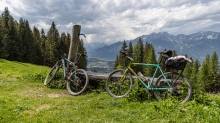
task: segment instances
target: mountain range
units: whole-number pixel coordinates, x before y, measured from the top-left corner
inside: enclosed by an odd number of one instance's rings
[[[136,38],[132,40],[127,40],[126,42],[128,47],[130,41],[133,45],[134,46],[140,38],[143,41],[144,45],[148,42],[154,45],[155,53],[162,51],[165,49],[170,50],[174,50],[176,51],[178,55],[186,55],[190,58],[191,56],[194,60],[197,59],[202,63],[207,54],[212,55],[215,50],[218,55],[220,55],[220,47],[219,49],[220,43],[220,32],[205,31],[201,31],[196,33],[187,35],[184,34],[172,35],[166,32],[152,33],[148,35],[143,35]],[[104,43],[99,43],[99,45],[94,46],[88,53],[88,57],[91,58],[95,58],[107,60],[115,60],[116,56],[119,54],[119,50],[121,49],[123,41],[118,41],[118,42],[108,45]],[[86,49],[88,48],[85,45]]]

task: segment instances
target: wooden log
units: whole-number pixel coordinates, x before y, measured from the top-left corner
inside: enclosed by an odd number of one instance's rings
[[[90,79],[99,80],[106,80],[108,78],[109,74],[99,73],[88,71],[87,72],[87,73]]]
[[[89,79],[89,84],[96,87],[99,85],[100,85],[100,84],[104,79],[104,81],[107,80],[107,79],[109,75],[110,74],[99,73],[88,71],[87,72]]]

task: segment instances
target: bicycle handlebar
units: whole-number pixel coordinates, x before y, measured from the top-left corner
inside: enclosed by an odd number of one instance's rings
[[[66,58],[67,54],[66,53],[57,47],[56,48],[59,52],[63,54],[63,56],[65,56]]]
[[[85,55],[86,57],[86,52],[82,53],[76,53],[79,55],[84,57]]]
[[[125,52],[124,50],[120,50],[120,54],[121,52],[125,57],[131,61],[133,61],[133,58],[129,57]]]
[[[57,47],[56,48],[59,52],[63,54],[63,56],[65,56],[66,58],[67,54],[66,53]],[[82,53],[76,53],[81,56],[79,58],[82,56],[85,57],[86,56],[86,52]]]

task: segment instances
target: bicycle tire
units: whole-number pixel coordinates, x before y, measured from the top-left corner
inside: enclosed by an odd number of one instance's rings
[[[109,95],[116,98],[121,98],[126,96],[131,91],[133,83],[133,79],[130,73],[128,72],[124,74],[125,75],[127,76],[123,76],[124,71],[125,70],[120,69],[118,70],[116,70],[111,73],[107,79],[106,84],[106,90]],[[123,81],[120,81],[121,80]]]
[[[44,85],[46,86],[49,85],[54,78],[57,73],[59,70],[59,66],[58,65],[54,65],[51,69],[49,73],[47,75],[44,81]]]
[[[67,89],[70,94],[75,96],[79,95],[86,90],[87,87],[89,83],[88,76],[88,75],[85,70],[81,69],[77,69],[76,72],[76,76],[75,78],[75,73],[71,73],[67,80]]]
[[[168,91],[156,90],[155,89],[154,94],[156,98],[156,99],[160,100],[167,99],[173,99],[177,100],[181,103],[185,103],[185,102],[189,101],[192,95],[192,87],[190,82],[185,76],[181,75],[178,74],[180,73],[172,72],[166,72],[164,74],[169,82],[173,89],[173,90]],[[164,79],[163,75],[160,75],[157,80],[157,81],[154,82],[153,86],[157,88],[169,88],[169,87],[166,81],[164,81]]]

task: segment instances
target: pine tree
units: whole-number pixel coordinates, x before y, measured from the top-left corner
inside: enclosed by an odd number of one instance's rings
[[[46,47],[45,53],[47,60],[47,64],[50,66],[54,65],[56,61],[60,58],[60,54],[57,49],[57,48],[59,45],[59,33],[54,22],[52,22],[51,28],[49,30],[47,34]]]
[[[26,52],[25,56],[24,54],[25,62],[36,63],[36,59],[35,59],[37,54],[36,53],[36,45],[34,41],[33,33],[28,21],[26,19],[25,21],[25,33],[23,38],[22,36],[22,40],[24,41],[27,48],[25,54]]]
[[[21,54],[20,59],[19,61],[24,62],[25,62],[24,54],[26,54],[27,50],[27,48],[25,40],[22,39],[25,39],[25,32],[26,34],[25,26],[25,22],[23,21],[26,21],[22,19],[24,18],[20,18],[19,23],[18,31],[19,39],[17,40],[19,40],[20,54]]]
[[[150,47],[150,43],[146,42],[145,46],[144,51],[143,63],[149,64],[147,63],[149,63],[150,49],[151,45]],[[149,72],[148,72],[150,67],[148,66],[144,66],[143,69],[143,73],[145,76],[149,76]]]
[[[15,23],[16,23],[12,17],[10,17],[8,23],[8,36],[7,45],[5,49],[8,55],[8,58],[6,59],[11,60],[16,60],[18,61],[20,55],[19,54],[19,46],[18,48],[19,43],[16,41],[18,41],[17,28],[15,27]]]
[[[117,54],[114,65],[114,69],[116,70],[119,65],[119,56]]]
[[[149,62],[151,64],[157,64],[156,56],[154,48],[152,44],[150,46]],[[155,70],[155,68],[151,67],[150,69],[150,73],[152,76]]]
[[[185,67],[183,73],[185,77],[190,78],[192,70],[191,69],[191,63],[187,62]]]
[[[62,33],[60,38],[60,42],[59,46],[60,44],[59,48],[66,53],[70,52],[69,51],[69,44],[70,40],[67,40],[67,37],[65,33]]]
[[[41,29],[40,36],[40,47],[42,54],[42,58],[43,62],[42,60],[42,65],[47,65],[47,63],[46,58],[47,60],[46,53],[46,41],[47,39],[45,33],[43,29]]]
[[[191,76],[192,71],[191,67],[191,63],[187,62],[185,67],[183,73],[185,77],[190,78]],[[186,55],[185,55],[186,57],[188,56]],[[191,59],[192,59],[192,58],[191,57]]]
[[[196,60],[195,61],[193,64],[192,70],[190,78],[190,82],[191,82],[193,87],[195,88],[196,86],[197,80],[197,76],[199,69],[199,63],[198,59]]]
[[[65,39],[65,47],[67,54],[69,51],[70,44],[71,38],[71,36],[68,32]]]
[[[6,55],[5,50],[5,43],[3,41],[3,32],[2,28],[3,30],[2,24],[1,26],[2,20],[0,16],[0,58],[4,58],[5,53]]]
[[[42,53],[43,55],[41,47],[41,41],[40,32],[37,27],[34,26],[33,31],[34,42],[33,43],[36,50],[35,53],[36,51],[35,62],[34,63],[38,64],[42,64],[43,62],[43,57]]]
[[[133,47],[131,41],[129,44],[128,52],[128,56],[132,58],[133,58]]]
[[[124,55],[120,53],[118,58],[119,64],[117,67],[119,69],[120,68],[124,68],[125,67],[127,62],[126,63],[127,60],[124,56]],[[125,39],[124,41],[121,48],[122,51],[126,51],[127,45]]]
[[[129,42],[129,47],[128,48],[127,55],[132,58],[133,58],[133,47],[131,42]],[[125,66],[128,66],[130,62],[133,62],[131,61],[126,58],[124,62],[125,62]]]
[[[153,45],[149,43],[146,43],[144,53],[145,54],[144,58],[144,62],[148,64],[157,64],[155,52]],[[144,72],[146,76],[153,76],[154,72],[155,72],[155,68],[151,66],[145,66],[144,68]]]
[[[214,85],[218,83],[218,79],[219,79],[217,74],[218,64],[218,57],[216,52],[215,50],[211,57],[210,61],[209,74],[210,81],[209,86],[211,88],[209,88],[211,91],[213,86],[214,88]]]
[[[0,54],[2,58],[3,58],[7,59],[9,55],[7,48],[8,46],[9,41],[10,43],[9,30],[9,26],[8,24],[9,20],[11,17],[10,13],[7,7],[6,7],[4,12],[2,13],[1,20],[1,25],[0,23],[1,27],[1,32],[2,38],[0,43],[4,45],[1,45],[1,54]]]
[[[85,55],[86,56],[81,56],[77,64],[78,68],[83,69],[85,69],[86,71],[87,67],[87,55],[86,50],[84,46],[83,40],[81,39],[80,43],[79,41],[78,49],[78,53],[84,53]]]
[[[34,40],[33,33],[29,25],[29,22],[27,20],[23,20],[22,17],[19,22],[18,30],[19,38],[19,50],[21,55],[20,60],[24,62],[35,63],[36,63],[36,44]]]
[[[146,42],[144,50],[144,56],[143,61],[144,63],[148,63],[149,59],[148,61],[149,58],[150,52],[150,46],[151,48],[150,43]]]
[[[173,55],[171,56],[177,56],[176,50],[173,50]]]
[[[138,44],[134,45],[134,49],[133,52],[134,50],[133,57],[134,61],[133,62],[137,63],[141,63],[142,62],[141,53],[142,53],[141,49],[142,51],[140,43],[136,43]],[[139,65],[136,65],[133,67],[134,71],[139,72],[137,71],[142,72],[143,72],[143,67]]]
[[[197,85],[198,89],[204,92],[205,92],[208,87],[209,83],[209,65],[210,57],[211,56],[207,55],[204,61],[203,62],[203,63],[200,70],[199,70],[198,74],[198,78]]]
[[[141,59],[140,63],[142,63],[144,58],[144,46],[142,41],[141,38],[140,38],[137,43],[139,44],[140,48],[140,61]]]

